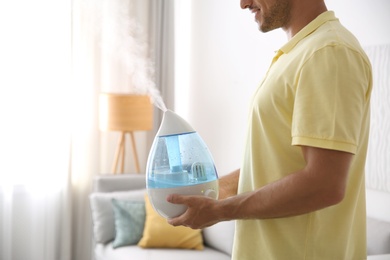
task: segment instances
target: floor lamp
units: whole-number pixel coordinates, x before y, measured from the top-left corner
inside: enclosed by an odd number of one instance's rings
[[[134,135],[134,131],[144,131],[152,129],[153,121],[153,111],[151,102],[149,96],[143,95],[121,94],[101,93],[99,99],[100,130],[105,131],[119,131],[121,134],[115,155],[112,167],[112,173],[116,174],[119,163],[121,161],[119,174],[124,172],[125,151],[126,137],[128,133],[130,135],[132,148],[136,171],[139,173],[140,169],[138,157]]]

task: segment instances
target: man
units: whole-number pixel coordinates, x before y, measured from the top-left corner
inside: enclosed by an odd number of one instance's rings
[[[241,7],[252,11],[261,31],[266,32],[279,28],[283,29],[288,37],[288,42],[278,50],[265,77],[254,94],[251,105],[244,158],[241,169],[220,179],[220,200],[214,200],[202,197],[171,195],[166,199],[171,203],[188,205],[188,209],[183,215],[169,220],[170,224],[201,228],[223,221],[237,219],[233,253],[233,259],[240,260],[263,259],[267,260],[324,259],[334,260],[351,259],[366,259],[365,212],[365,192],[364,171],[369,129],[369,103],[372,84],[370,63],[354,36],[342,26],[332,11],[328,11],[323,0],[241,0]]]

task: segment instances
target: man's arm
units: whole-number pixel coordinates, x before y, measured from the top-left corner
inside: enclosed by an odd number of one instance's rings
[[[350,153],[311,147],[302,147],[302,151],[307,164],[304,169],[293,173],[275,182],[265,186],[253,192],[240,195],[224,201],[219,207],[221,216],[229,218],[241,219],[262,218],[275,218],[293,216],[307,213],[337,204],[343,200],[346,187],[350,163],[353,157]]]
[[[231,173],[220,178],[219,181],[219,200],[224,199],[232,196],[237,195],[238,185],[239,176],[240,172],[240,168]]]
[[[281,179],[273,183],[267,185],[254,191],[216,201],[208,198],[192,196],[188,196],[172,195],[168,197],[168,202],[179,204],[184,204],[188,206],[187,211],[182,215],[176,218],[170,219],[169,223],[173,225],[183,225],[195,228],[202,228],[216,223],[222,221],[236,219],[255,219],[276,218],[292,216],[303,214],[334,205],[342,201],[345,192],[349,168],[353,155],[349,153],[312,147],[302,147],[303,154],[306,161],[306,165],[302,170],[292,173]]]

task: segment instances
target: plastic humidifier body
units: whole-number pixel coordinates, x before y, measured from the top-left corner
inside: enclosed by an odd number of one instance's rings
[[[148,194],[150,200],[155,210],[162,216],[166,218],[170,218],[178,216],[185,212],[186,206],[169,203],[166,199],[169,194],[193,195],[206,196],[216,199],[218,198],[218,178],[212,157],[206,145],[198,134],[187,122],[172,111],[168,110],[164,114],[163,122],[155,138],[148,158],[146,179]]]

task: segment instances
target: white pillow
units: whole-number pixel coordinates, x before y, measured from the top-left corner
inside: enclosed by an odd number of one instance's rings
[[[135,201],[144,201],[144,197],[146,192],[146,188],[141,190],[126,191],[118,192],[102,193],[100,192],[92,193],[89,198],[92,212],[93,230],[95,241],[98,243],[105,243],[109,242],[115,238],[115,222],[114,213],[111,202],[113,198],[122,200]]]

